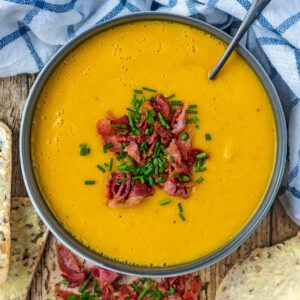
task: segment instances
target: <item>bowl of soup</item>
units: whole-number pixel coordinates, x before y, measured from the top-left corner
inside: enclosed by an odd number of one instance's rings
[[[210,265],[225,257],[242,244],[264,217],[274,200],[282,178],[286,152],[286,133],[284,115],[276,92],[268,76],[253,56],[240,45],[215,80],[209,81],[207,75],[224,51],[231,38],[219,30],[198,20],[166,14],[144,13],[119,18],[95,27],[71,41],[54,56],[39,75],[31,91],[23,113],[20,141],[22,169],[27,191],[38,213],[57,238],[76,253],[96,264],[123,273],[147,276],[170,276],[191,272]],[[183,154],[184,148],[188,143],[188,150]],[[177,151],[182,154],[178,162]]]

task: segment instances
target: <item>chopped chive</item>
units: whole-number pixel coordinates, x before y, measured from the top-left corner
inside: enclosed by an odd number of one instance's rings
[[[104,144],[103,148],[103,152],[106,153],[109,148],[112,148],[112,143],[110,142],[105,144]]]
[[[70,283],[70,281],[63,279],[61,282],[61,284],[65,285],[69,285]]]
[[[205,134],[205,138],[208,142],[209,141],[213,138],[211,138],[211,134],[207,133]]]
[[[188,114],[198,114],[198,111],[189,109],[187,111]]]
[[[159,205],[163,206],[168,204],[172,201],[169,199],[164,199],[160,201],[159,200]]]
[[[102,295],[101,291],[99,287],[99,285],[97,281],[98,280],[94,280],[92,290],[94,295],[100,297]]]
[[[129,181],[128,180],[128,178],[120,178],[122,179],[118,179],[117,182],[119,184],[125,182]]]
[[[138,89],[136,89],[135,88],[134,93],[139,94],[143,94],[143,91]]]
[[[112,124],[111,127],[114,128],[127,129],[127,125],[123,124]]]
[[[97,168],[103,173],[105,173],[105,169],[100,165],[98,163]]]
[[[173,100],[172,102],[171,100],[171,105],[174,106],[179,106],[183,104],[182,101],[178,100]]]
[[[151,89],[152,88],[142,87],[143,90],[155,93],[156,91],[157,93],[157,90]]]
[[[108,170],[111,171],[112,170],[113,162],[113,158],[111,157],[109,161],[109,163]]]
[[[208,169],[206,167],[200,167],[198,172],[204,172]]]
[[[178,202],[177,205],[180,213],[183,213],[183,208],[181,202]]]
[[[196,127],[194,128],[199,129],[200,128],[198,124],[194,126]]]
[[[171,287],[170,287],[168,292],[170,296],[171,295],[172,295],[176,293],[176,292],[175,288]]]
[[[179,217],[180,217],[182,221],[186,221],[186,219],[182,212],[180,214],[179,212]]]
[[[80,156],[85,156],[89,154],[90,152],[90,148],[86,145],[88,144],[79,144],[79,152]]]
[[[188,109],[193,109],[198,108],[198,105],[190,105],[189,104]]]
[[[139,179],[142,184],[146,183],[145,182],[145,180],[143,176],[139,176]]]
[[[75,295],[69,295],[67,299],[70,300],[77,300],[77,296]]]
[[[166,99],[171,99],[175,97],[176,95],[174,93],[166,97]]]
[[[161,176],[156,179],[156,183],[164,183],[165,182],[165,178]]]
[[[133,119],[131,111],[130,113],[129,111],[128,116],[131,129],[131,131],[134,131],[132,132],[136,131],[136,129]]]
[[[199,183],[203,182],[204,180],[204,178],[200,177],[197,179],[196,178],[196,182]]]
[[[152,186],[154,185],[154,180],[152,176],[150,176],[148,177],[148,181],[151,187]]]
[[[140,288],[138,286],[136,282],[132,282],[131,286],[132,286],[135,291],[139,293],[140,292]]]
[[[167,129],[171,128],[170,127],[166,121],[163,117],[159,111],[158,116],[160,121],[163,126]]]
[[[95,180],[88,180],[84,181],[85,185],[94,185],[95,184]]]
[[[90,277],[86,279],[81,286],[80,286],[78,291],[81,293],[83,293],[85,291],[91,280],[91,278]]]
[[[202,288],[200,289],[205,291],[206,294],[208,289],[209,283],[210,282],[205,282],[202,287]]]
[[[194,117],[187,119],[186,123],[188,124],[192,123],[196,123],[195,124],[199,121],[198,117],[194,116],[196,117]]]
[[[181,176],[179,178],[180,181],[187,182],[191,180],[192,179],[188,176],[185,175]]]
[[[150,285],[143,289],[141,293],[139,294],[138,299],[139,300],[140,300],[150,291],[153,286],[153,284],[150,284]]]
[[[185,139],[186,141],[189,137],[188,133],[184,132],[180,134],[180,138],[185,141]]]
[[[128,166],[124,165],[123,166],[122,164],[118,166],[118,168],[121,172],[126,173],[130,173],[131,170],[132,172],[132,168]]]
[[[207,157],[208,157],[208,153],[207,152],[203,152],[197,155],[198,160],[199,159],[203,159]]]
[[[109,166],[107,162],[104,162],[104,166],[108,168]]]

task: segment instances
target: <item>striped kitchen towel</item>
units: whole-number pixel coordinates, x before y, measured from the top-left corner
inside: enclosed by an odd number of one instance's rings
[[[95,25],[115,17],[131,13],[149,10],[172,13],[189,16],[202,20],[222,29],[226,29],[234,33],[251,5],[251,0],[105,0],[0,0],[0,77],[24,73],[35,73],[42,69],[44,65],[55,52],[64,44],[82,32]],[[259,60],[274,83],[282,102],[287,119],[289,151],[285,176],[280,194],[280,198],[290,217],[300,225],[300,94],[300,0],[272,0],[244,38],[243,43]]]

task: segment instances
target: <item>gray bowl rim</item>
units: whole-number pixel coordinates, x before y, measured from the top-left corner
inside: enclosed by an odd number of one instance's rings
[[[271,103],[275,118],[277,138],[277,150],[273,174],[262,202],[246,225],[233,237],[224,245],[207,255],[191,261],[171,266],[153,267],[128,264],[115,260],[97,253],[82,244],[71,235],[61,224],[56,218],[48,206],[40,191],[34,175],[31,157],[30,137],[32,118],[38,97],[48,77],[63,58],[71,51],[80,44],[89,38],[98,33],[116,26],[138,21],[152,20],[153,21],[166,21],[179,23],[191,26],[204,31],[220,39],[226,43],[231,41],[231,36],[208,24],[198,20],[187,17],[166,13],[148,12],[142,13],[135,13],[110,20],[94,27],[84,32],[61,48],[48,62],[38,76],[29,94],[22,116],[20,135],[20,151],[21,167],[25,185],[29,196],[36,210],[41,218],[55,236],[68,248],[78,255],[95,264],[110,270],[129,275],[135,275],[147,277],[167,277],[185,274],[200,270],[213,264],[219,261],[230,254],[240,246],[250,235],[260,223],[270,208],[275,198],[281,182],[283,175],[285,164],[287,148],[287,138],[285,118],[279,98],[273,84],[264,69],[256,59],[247,49],[240,45],[237,47],[237,51],[253,69],[265,88]]]

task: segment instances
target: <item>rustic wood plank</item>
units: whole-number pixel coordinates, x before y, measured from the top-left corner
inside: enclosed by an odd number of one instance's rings
[[[245,243],[232,254],[220,262],[206,269],[199,272],[202,280],[210,282],[207,296],[203,299],[212,300],[215,298],[215,292],[220,282],[227,272],[238,259],[248,255],[251,251],[257,247],[268,246],[282,241],[295,235],[299,228],[290,220],[277,200],[271,210],[263,221]],[[13,175],[12,196],[26,196],[26,192],[22,178],[20,166],[18,147],[19,131],[22,112],[29,90],[35,79],[35,75],[22,75],[3,79],[0,79],[0,119],[7,123],[13,132],[13,166],[14,170]],[[45,253],[42,259],[34,279],[30,293],[29,299],[34,300],[45,300],[47,292],[51,288],[48,283],[54,267],[55,259],[53,248],[53,237],[47,244]]]

